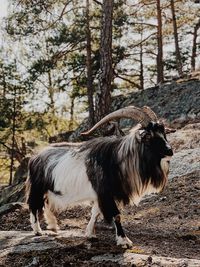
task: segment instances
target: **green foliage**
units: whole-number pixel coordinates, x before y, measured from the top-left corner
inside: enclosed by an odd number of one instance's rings
[[[42,107],[41,117],[34,121],[27,120],[25,128],[30,129],[33,125],[38,131],[42,131],[42,127],[48,127],[41,118],[47,113],[59,117],[64,109],[70,113],[71,103],[78,99],[82,101],[82,105],[87,105],[85,98],[87,94],[87,44],[87,30],[86,1],[66,1],[62,0],[34,1],[12,1],[10,7],[10,14],[5,23],[5,30],[11,40],[19,41],[19,50],[24,50],[22,58],[18,57],[16,65],[23,64],[24,70],[18,72],[17,84],[18,92],[15,100],[19,105],[17,117],[21,116],[25,100],[30,102],[38,97]],[[114,1],[113,26],[113,61],[114,75],[118,74],[118,79],[114,76],[113,89],[129,89],[140,88],[140,79],[142,70],[145,76],[144,80],[148,82],[148,86],[155,82],[156,72],[157,40],[156,1],[151,2],[142,0],[134,4],[124,0]],[[102,7],[98,2],[90,0],[89,9],[89,25],[91,36],[91,55],[92,69],[91,78],[94,89],[97,88],[100,64],[100,35],[102,12]],[[7,80],[7,95],[3,98],[3,90],[5,82],[0,73],[1,99],[2,103],[0,109],[2,115],[0,121],[0,128],[4,129],[10,126],[13,117],[12,110],[12,97],[8,98],[8,91],[12,92],[13,88],[12,80],[14,67],[8,64],[3,66],[4,76]],[[199,9],[194,9],[192,1],[175,1],[177,22],[181,44],[186,35],[190,33]],[[161,4],[163,18],[163,31],[164,45],[173,42],[173,30],[170,6],[167,0],[163,0]],[[166,75],[176,71],[175,55],[169,51],[164,58]],[[181,56],[185,69],[189,70],[191,48],[183,47]],[[59,107],[59,92],[65,92],[67,97],[66,103]],[[24,92],[29,96],[25,99]],[[190,12],[186,12],[187,7]],[[42,92],[40,97],[38,92]]]
[[[38,77],[45,73],[46,73],[52,69],[55,68],[55,62],[54,64],[53,60],[48,60],[40,58],[41,59],[39,59],[33,63],[33,64],[30,70],[29,71],[29,72],[31,76],[31,80],[33,81],[37,80]]]
[[[85,25],[81,22],[83,21],[76,20],[78,21],[75,21],[73,26],[67,26],[66,24],[62,23],[58,26],[58,30],[57,31],[53,37],[51,35],[47,40],[47,42],[51,43],[54,46],[58,46],[58,47],[63,44],[70,44],[77,43],[77,40],[80,44],[80,42],[85,41]]]
[[[89,1],[89,16],[86,10],[86,1],[46,0],[48,1],[34,0],[28,1],[24,0],[10,1],[9,15],[2,25],[3,28],[2,49],[0,54],[0,141],[10,148],[12,142],[14,121],[14,138],[19,145],[22,138],[30,142],[35,139],[39,142],[47,142],[50,136],[77,126],[76,113],[82,120],[82,110],[87,110],[88,78],[87,66],[88,30],[87,25],[89,25],[91,52],[91,80],[94,91],[93,93],[94,99],[100,73],[100,41],[102,17],[102,6],[96,1]],[[112,93],[116,89],[129,91],[140,87],[143,82],[145,87],[156,84],[157,68],[156,64],[157,50],[157,34],[156,1],[141,0],[133,4],[132,1],[119,0],[114,2],[113,22],[112,55],[114,78],[112,86]],[[186,42],[191,36],[199,14],[199,8],[191,1],[175,1],[176,16],[181,49],[181,58],[185,72],[189,71],[191,62],[191,42]],[[166,77],[169,73],[176,74],[177,69],[174,51],[173,25],[169,1],[161,1],[163,28],[164,64]],[[9,154],[7,147],[1,145],[1,150]],[[197,42],[197,54],[199,54],[200,46]],[[75,107],[78,100],[79,106]]]
[[[125,1],[122,0],[114,2],[114,6],[113,21],[113,37],[114,39],[118,39],[122,37],[124,32],[123,31],[124,27],[126,27],[128,22],[128,16],[125,9]]]
[[[164,63],[164,65],[167,71],[172,71],[172,70],[176,71],[177,67],[176,60],[176,56],[175,52],[171,52],[167,57]],[[189,61],[190,59],[190,52],[189,48],[185,47],[185,48],[181,50],[181,57],[183,66],[185,70],[186,73],[188,71],[188,67],[190,63]]]

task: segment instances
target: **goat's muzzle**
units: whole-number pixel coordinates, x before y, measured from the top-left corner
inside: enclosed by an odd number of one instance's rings
[[[173,156],[173,151],[170,145],[167,145],[165,152],[165,156]]]

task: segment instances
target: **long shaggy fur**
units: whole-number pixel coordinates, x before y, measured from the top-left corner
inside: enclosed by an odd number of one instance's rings
[[[154,125],[148,131],[148,138],[154,140],[150,142],[144,140],[142,134],[143,130],[137,127],[131,131],[129,135],[120,138],[112,137],[97,138],[91,141],[81,143],[77,145],[55,145],[47,148],[30,160],[29,165],[29,177],[27,181],[28,202],[30,210],[35,217],[35,224],[37,220],[37,212],[41,213],[44,207],[48,206],[49,210],[61,210],[66,209],[67,205],[88,201],[98,203],[99,208],[105,219],[109,222],[120,213],[116,204],[121,203],[125,205],[131,203],[137,204],[143,195],[162,190],[166,183],[168,170],[168,161],[162,164],[162,160],[167,156],[172,156],[172,151],[166,140],[165,134]],[[154,134],[153,130],[157,130]]]

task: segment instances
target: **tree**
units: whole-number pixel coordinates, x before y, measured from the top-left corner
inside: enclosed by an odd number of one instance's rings
[[[183,71],[181,55],[179,45],[178,32],[177,27],[176,16],[175,11],[174,0],[170,0],[171,9],[172,15],[173,29],[175,45],[175,50],[176,60],[177,68],[180,78],[183,74]]]
[[[15,166],[15,161],[21,162],[25,156],[26,152],[24,140],[20,135],[20,130],[21,132],[23,118],[22,111],[22,107],[24,103],[24,95],[27,91],[25,85],[22,81],[17,68],[16,62],[8,64],[1,62],[0,67],[0,72],[4,75],[0,75],[0,113],[2,114],[0,122],[0,145],[3,147],[10,158],[9,171],[9,183],[11,186],[13,179],[13,174]]]
[[[90,17],[89,0],[86,0],[86,59],[87,77],[87,93],[88,97],[89,115],[89,119],[90,127],[92,127],[93,126],[95,122],[94,109],[94,104],[93,100],[94,94],[93,77],[92,68],[92,58],[91,41],[92,43],[91,36],[90,21]]]
[[[163,40],[162,33],[162,12],[160,2],[160,0],[158,0],[156,1],[157,11],[157,19],[158,23],[157,34],[157,40],[158,48],[157,57],[157,83],[163,83],[164,81],[163,63],[163,43],[162,38]]]
[[[198,31],[200,27],[200,19],[198,19],[198,20],[195,26],[194,25],[193,38],[192,52],[191,59],[191,70],[194,71],[195,71],[196,67],[196,63],[197,49],[197,41]]]
[[[111,89],[113,77],[112,54],[112,31],[113,9],[113,0],[103,0],[102,7],[102,21],[101,30],[100,53],[100,64],[99,85],[96,94],[96,120],[99,120],[107,114],[109,113],[110,106],[111,100]]]
[[[166,75],[175,73],[176,63],[173,56],[171,56],[172,51],[166,51],[174,39],[170,2],[166,0],[114,1],[98,1],[88,0],[82,1],[60,0],[36,1],[13,1],[13,11],[7,21],[6,28],[10,38],[14,39],[24,44],[24,55],[17,63],[22,64],[34,98],[39,97],[43,102],[44,112],[57,116],[61,114],[70,119],[70,129],[74,125],[71,118],[76,118],[76,111],[85,110],[89,111],[90,124],[94,124],[94,114],[97,115],[97,121],[109,111],[111,94],[123,90],[127,92],[131,90],[142,89],[164,81],[164,67]],[[188,5],[186,0],[176,0],[176,11],[175,16],[181,51],[181,59],[184,70],[188,65],[184,60],[185,47],[182,42],[194,23],[195,12],[190,17],[185,11]],[[60,106],[60,95],[65,95],[66,103]],[[172,64],[166,64],[168,58],[173,60]],[[82,104],[77,107],[77,101]],[[104,22],[106,15],[106,28]],[[189,55],[187,61],[191,61]],[[193,8],[190,1],[189,6]],[[191,51],[191,46],[187,50]]]

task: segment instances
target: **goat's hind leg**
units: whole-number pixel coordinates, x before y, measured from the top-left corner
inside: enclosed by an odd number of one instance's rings
[[[59,228],[56,217],[55,216],[47,204],[45,204],[44,215],[45,220],[47,224],[47,229],[52,231],[56,233],[58,232]]]
[[[31,226],[35,235],[40,236],[42,235],[42,231],[40,226],[39,219],[42,215],[42,212],[36,211],[31,211],[30,214],[30,218]]]
[[[91,218],[87,226],[86,231],[86,237],[90,238],[95,237],[95,224],[99,215],[100,215],[100,210],[97,202],[94,202],[91,212]]]

